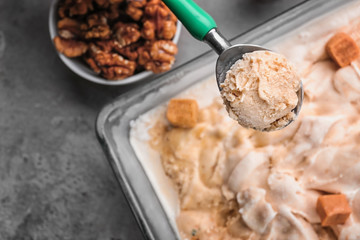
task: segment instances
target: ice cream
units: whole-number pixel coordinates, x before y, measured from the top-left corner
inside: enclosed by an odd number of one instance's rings
[[[238,121],[240,125],[262,131],[267,130],[275,130],[283,127],[289,123],[296,115],[290,111],[295,108],[298,102],[297,90],[299,90],[301,81],[294,68],[283,55],[274,52],[266,51],[254,51],[256,52],[247,53],[230,68],[226,75],[226,79],[221,85],[221,93],[230,116],[234,119]]]
[[[360,47],[360,2],[330,15],[312,22],[280,40],[274,41],[270,48],[282,54],[295,65],[304,84],[305,98],[301,113],[297,121],[280,131],[262,132],[244,128],[229,118],[223,106],[214,78],[202,82],[174,98],[196,100],[199,109],[188,115],[194,118],[196,112],[196,123],[189,128],[175,126],[166,119],[167,104],[154,109],[134,122],[131,134],[132,143],[146,171],[156,164],[161,165],[162,178],[156,179],[152,171],[148,174],[166,210],[174,216],[181,239],[220,240],[261,239],[302,239],[327,240],[334,239],[345,240],[360,239],[360,94],[359,75],[356,69],[360,67],[360,58],[355,59],[347,66],[341,67],[326,53],[326,43],[339,32],[347,33]],[[166,176],[176,193],[177,202],[170,208],[167,203],[171,202],[160,186],[165,182]],[[324,195],[341,195],[341,208],[334,208],[334,204],[322,201]]]

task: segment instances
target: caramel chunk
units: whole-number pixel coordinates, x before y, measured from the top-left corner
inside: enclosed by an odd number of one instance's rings
[[[171,99],[168,105],[167,112],[167,118],[170,123],[174,126],[184,128],[191,128],[195,126],[197,122],[198,116],[198,105],[196,101],[191,99]]]
[[[348,218],[351,213],[351,209],[347,201],[346,196],[342,194],[337,194],[339,195],[324,195],[319,197],[317,202],[317,206],[316,208],[321,220],[321,225],[324,226],[328,226],[340,224],[344,224]]]
[[[360,52],[359,48],[354,40],[348,35],[344,33],[337,33],[330,39],[326,45],[326,50],[329,55],[340,67],[344,67],[350,65],[352,61],[356,59],[360,56]]]

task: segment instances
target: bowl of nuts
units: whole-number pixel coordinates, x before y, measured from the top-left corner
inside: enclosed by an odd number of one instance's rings
[[[181,24],[174,15],[161,0],[54,0],[51,5],[49,17],[49,25],[50,35],[61,60],[74,72],[87,80],[104,85],[124,85],[139,81],[153,74],[167,71],[172,67],[178,50],[177,45],[181,29]]]

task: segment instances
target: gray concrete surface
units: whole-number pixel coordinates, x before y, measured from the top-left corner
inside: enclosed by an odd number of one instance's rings
[[[0,182],[0,240],[49,240],[64,239],[87,240],[97,239],[104,240],[130,240],[143,239],[140,231],[105,158],[95,136],[94,124],[97,114],[106,102],[136,86],[118,87],[108,87],[92,84],[78,77],[67,69],[57,56],[49,38],[48,29],[48,11],[51,0],[0,0]],[[197,0],[215,19],[224,35],[231,38],[302,1],[298,0]],[[180,65],[209,49],[206,45],[196,41],[184,30],[180,40],[176,65]],[[136,85],[152,81],[148,80]]]

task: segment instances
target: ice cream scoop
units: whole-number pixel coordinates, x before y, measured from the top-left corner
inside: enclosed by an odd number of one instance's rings
[[[220,84],[221,91],[220,91],[230,117],[237,121],[241,125],[248,128],[252,128],[261,131],[273,131],[282,128],[297,116],[291,111],[298,105],[298,92],[301,86],[301,79],[293,65],[281,54],[269,51],[253,51],[255,52],[245,53],[242,58],[234,63],[226,73],[225,81]]]
[[[219,56],[216,65],[216,78],[220,92],[222,89],[221,84],[225,81],[226,75],[229,69],[240,59],[242,59],[244,54],[256,51],[271,51],[258,45],[244,44],[231,45],[227,39],[217,30],[216,24],[212,17],[195,3],[191,0],[162,0],[173,12],[176,15],[193,37],[208,44]],[[295,115],[295,117],[290,119],[286,124],[282,124],[282,126],[274,129],[269,128],[265,129],[255,129],[258,130],[265,131],[278,130],[287,126],[294,120],[299,113],[303,102],[303,87],[301,82],[300,87],[297,92],[298,100],[297,104],[292,111]]]

